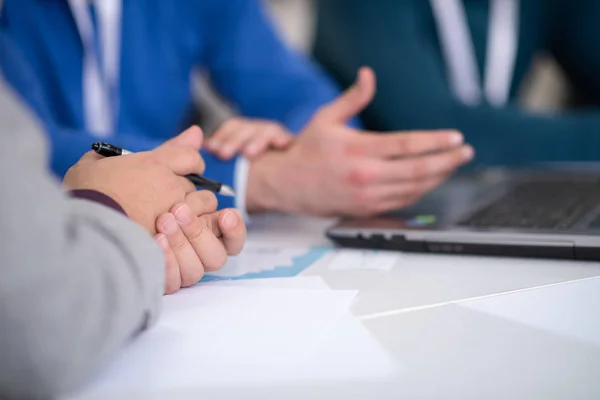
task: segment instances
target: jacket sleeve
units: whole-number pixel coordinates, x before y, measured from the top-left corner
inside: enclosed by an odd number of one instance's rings
[[[37,126],[9,93],[7,88],[0,80],[0,186],[0,229],[2,233],[0,244],[0,358],[0,398],[51,398],[79,387],[113,357],[118,350],[156,319],[164,287],[164,262],[160,249],[143,229],[112,208],[90,200],[67,197],[56,180],[46,170],[45,141]]]
[[[597,160],[600,156],[600,111],[596,109],[552,115],[539,115],[511,105],[500,109],[484,105],[477,107],[467,107],[455,99],[446,80],[445,67],[438,49],[434,30],[419,12],[421,0],[383,0],[377,3],[358,0],[329,0],[320,3],[317,56],[343,82],[349,81],[356,67],[364,64],[373,67],[378,77],[378,90],[376,98],[365,115],[365,122],[372,127],[384,130],[439,129],[458,129],[475,148],[477,163],[502,165],[535,162],[579,160]]]
[[[203,20],[212,27],[206,58],[206,66],[212,83],[220,94],[236,107],[242,115],[281,121],[285,125],[293,132],[298,132],[307,123],[318,108],[336,98],[339,93],[338,88],[328,76],[305,56],[287,47],[279,38],[265,11],[257,0],[231,0],[227,1],[215,0],[214,14],[210,14],[212,21]],[[352,125],[357,125],[358,121],[353,121]]]

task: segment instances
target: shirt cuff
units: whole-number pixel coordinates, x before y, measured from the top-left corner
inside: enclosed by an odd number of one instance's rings
[[[246,196],[249,173],[250,165],[249,161],[246,157],[239,156],[236,161],[234,176],[234,183],[236,192],[235,205],[236,208],[240,213],[243,220],[248,223],[250,220],[246,207]]]
[[[110,208],[127,216],[126,212],[124,210],[115,200],[108,196],[103,193],[93,190],[73,190],[69,192],[70,196],[74,198],[83,199],[98,203]]]

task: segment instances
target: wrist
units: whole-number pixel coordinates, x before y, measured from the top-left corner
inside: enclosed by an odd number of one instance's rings
[[[284,206],[285,202],[282,194],[281,185],[281,181],[278,177],[283,166],[283,153],[271,151],[254,160],[250,164],[246,195],[246,207],[249,213],[257,213],[269,211],[286,211]]]

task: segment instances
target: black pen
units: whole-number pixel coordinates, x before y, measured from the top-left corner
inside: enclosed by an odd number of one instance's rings
[[[234,189],[229,186],[219,182],[211,180],[196,174],[189,174],[184,176],[193,183],[197,187],[217,193],[226,196],[234,197],[236,195]],[[98,154],[105,157],[111,157],[132,154],[132,152],[104,142],[97,142],[92,144],[92,150]]]

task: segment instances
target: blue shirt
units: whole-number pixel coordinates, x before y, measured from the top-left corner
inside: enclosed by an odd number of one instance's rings
[[[149,150],[186,128],[192,111],[191,76],[195,69],[205,69],[214,88],[244,116],[269,119],[281,122],[293,132],[298,132],[318,108],[338,96],[338,88],[307,58],[282,45],[258,0],[147,0],[143,1],[123,0],[121,55],[118,95],[119,107],[115,130],[109,140],[116,145],[135,151]],[[9,81],[45,122],[52,139],[52,169],[60,176],[84,154],[97,139],[85,130],[82,90],[82,72],[83,46],[67,0],[5,0],[0,23],[0,42],[19,57],[1,57],[0,62]],[[234,172],[236,160],[222,161],[212,155],[203,152],[207,167],[206,176],[235,186]],[[221,206],[231,206],[226,199],[220,199]]]

